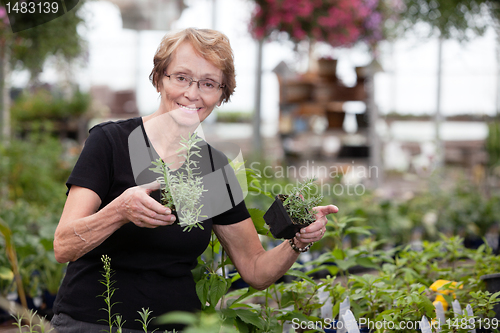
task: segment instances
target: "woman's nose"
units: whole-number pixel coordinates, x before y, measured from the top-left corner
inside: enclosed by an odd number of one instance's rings
[[[191,83],[187,88],[185,91],[184,95],[189,99],[191,100],[195,100],[198,99],[200,92],[198,85],[198,82],[191,82]]]

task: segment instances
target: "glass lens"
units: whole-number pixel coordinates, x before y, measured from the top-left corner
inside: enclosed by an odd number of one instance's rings
[[[181,75],[171,75],[172,78],[173,76],[173,82],[180,87],[187,87],[189,86],[191,81],[188,77]]]
[[[199,82],[199,86],[202,91],[208,93],[215,92],[219,89],[218,88],[219,85],[213,81],[209,80],[200,80]]]
[[[211,80],[205,79],[207,80],[203,80],[197,81],[200,90],[205,93],[214,93],[218,91],[220,87],[220,85],[216,82]],[[179,74],[172,74],[171,76],[170,74],[171,80],[172,82],[179,87],[184,88],[188,88],[192,82],[197,82],[192,80],[192,78]]]

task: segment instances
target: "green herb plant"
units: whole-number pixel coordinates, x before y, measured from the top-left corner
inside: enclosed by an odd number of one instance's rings
[[[312,195],[311,192],[314,186],[314,181],[317,179],[311,178],[297,184],[286,197],[283,201],[283,205],[292,219],[292,222],[296,224],[304,224],[308,225],[312,223],[316,220],[315,216],[316,212],[313,208],[317,206],[321,203],[323,196],[319,195]]]
[[[108,333],[113,333],[112,328],[116,323],[120,328],[125,322],[121,322],[121,318],[117,314],[113,314],[112,311],[113,306],[117,303],[112,303],[112,297],[117,290],[113,285],[117,282],[111,279],[114,274],[111,268],[111,259],[107,255],[103,255],[101,259],[103,263],[104,269],[102,275],[104,279],[99,281],[102,284],[106,287],[106,290],[99,296],[104,298],[106,304],[106,308],[100,308],[107,312],[108,317],[107,319],[103,319],[100,321],[104,321],[108,324],[109,328]]]
[[[17,313],[12,315],[15,321],[15,322],[12,324],[18,328],[20,333],[26,332],[33,333],[48,333],[54,330],[46,320],[38,315],[37,311],[29,310],[30,311],[23,309]],[[24,320],[27,324],[22,324]]]
[[[142,325],[143,329],[145,333],[148,333],[148,326],[150,323],[155,317],[149,318],[152,312],[153,311],[150,311],[148,307],[147,309],[142,308],[142,310],[138,312],[141,318],[142,319],[136,319],[136,321],[140,322]],[[152,333],[154,332],[158,329],[156,329],[151,332]]]
[[[107,312],[109,318],[100,320],[106,322],[110,328],[104,332],[111,333],[113,332],[118,333],[124,333],[123,326],[126,322],[119,313],[112,313],[112,307],[118,303],[113,303],[111,299],[118,289],[112,286],[117,282],[111,279],[114,273],[111,267],[111,259],[106,255],[102,255],[101,260],[103,263],[104,271],[101,273],[104,279],[99,281],[102,284],[107,288],[99,297],[103,297],[107,307],[100,309]],[[148,333],[148,326],[155,317],[150,318],[152,311],[142,308],[142,310],[138,312],[141,319],[136,319],[136,321],[141,322],[144,332]],[[162,333],[178,333],[175,329],[171,331],[166,330]],[[16,319],[20,325],[22,319]],[[151,333],[158,331],[155,328]],[[116,331],[113,331],[113,327],[116,327]]]
[[[184,227],[184,231],[189,231],[194,227],[198,227],[203,230],[200,219],[207,216],[201,214],[202,204],[200,204],[200,199],[205,191],[199,171],[198,161],[192,159],[196,156],[202,158],[199,152],[200,148],[196,144],[203,140],[193,133],[182,139],[180,143],[182,147],[177,151],[184,160],[184,172],[175,172],[168,169],[174,163],[166,163],[160,158],[153,162],[156,167],[149,169],[162,175],[156,179],[162,186],[162,194],[161,201],[164,205],[172,210],[177,212],[179,219],[179,224]]]

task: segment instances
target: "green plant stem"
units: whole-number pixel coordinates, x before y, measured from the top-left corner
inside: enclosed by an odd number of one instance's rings
[[[223,247],[221,245],[221,264],[222,276],[224,280],[225,282],[226,280],[225,261],[225,251]],[[225,295],[226,294],[222,295],[220,303],[221,304],[221,308],[224,307],[225,303]],[[227,288],[227,283],[226,286]],[[226,290],[227,292],[227,289]]]
[[[9,226],[4,220],[0,218],[0,231],[3,235],[5,239],[5,245],[7,257],[12,268],[16,282],[18,295],[21,302],[21,304],[24,308],[28,308],[24,289],[21,276],[19,272],[19,268],[15,246],[13,241],[12,232]]]

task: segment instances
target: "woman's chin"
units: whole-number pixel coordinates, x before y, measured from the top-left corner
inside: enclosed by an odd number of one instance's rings
[[[201,123],[202,119],[199,117],[202,115],[195,111],[183,109],[184,108],[179,108],[169,112],[172,117],[178,125],[185,127],[188,127],[197,126]]]

